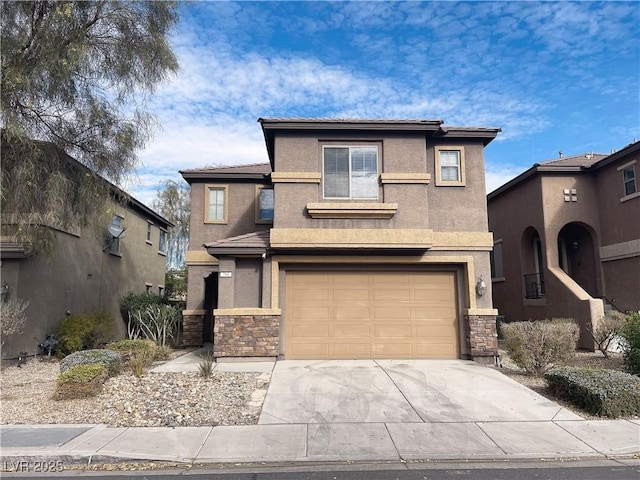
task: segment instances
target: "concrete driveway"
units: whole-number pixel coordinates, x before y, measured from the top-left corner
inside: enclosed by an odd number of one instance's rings
[[[429,360],[376,360],[302,361],[276,361],[258,424],[353,423],[424,423],[503,422],[581,420],[578,416],[505,376],[497,370],[468,361],[458,360],[447,361]]]

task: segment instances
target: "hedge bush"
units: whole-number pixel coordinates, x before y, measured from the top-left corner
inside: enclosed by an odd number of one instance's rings
[[[144,339],[126,339],[107,344],[105,348],[118,352],[126,363],[131,357],[145,356],[154,359],[158,356],[158,347],[153,341]]]
[[[640,375],[640,312],[631,312],[626,317],[620,333],[624,340],[623,353],[627,367],[632,374]]]
[[[95,396],[101,393],[104,383],[108,377],[107,368],[101,364],[95,363],[78,365],[67,370],[58,377],[56,388],[54,395],[54,399],[59,400],[64,400],[84,398]]]
[[[80,365],[87,365],[98,364],[104,366],[109,377],[117,375],[121,369],[121,355],[113,350],[99,349],[74,352],[60,361],[60,372],[64,373]]]
[[[640,378],[621,371],[605,369],[569,367],[559,367],[551,370],[544,375],[551,389],[557,394],[594,415],[616,418],[624,416],[640,416]]]
[[[541,375],[551,367],[565,362],[573,357],[576,349],[580,331],[578,324],[573,319],[556,319],[550,320],[546,319],[534,321],[516,322],[503,325],[502,329],[505,341],[505,346],[511,359],[521,368],[535,375]]]
[[[109,313],[102,311],[87,313],[77,315],[73,315],[65,318],[61,322],[55,336],[58,341],[57,348],[58,352],[62,355],[67,355],[77,351],[96,348],[100,343],[104,342],[110,333],[113,323],[113,318]]]

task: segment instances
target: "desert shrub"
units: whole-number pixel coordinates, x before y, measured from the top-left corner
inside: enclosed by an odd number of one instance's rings
[[[26,312],[29,302],[14,298],[10,298],[2,301],[0,307],[0,337],[1,341],[0,346],[0,356],[7,336],[22,333],[27,320]]]
[[[155,360],[168,360],[170,357],[172,352],[172,348],[170,346],[166,345],[161,345],[156,348]]]
[[[91,349],[95,348],[107,338],[111,330],[113,323],[113,318],[109,313],[102,311],[87,313],[69,316],[62,320],[56,333],[56,337],[58,341],[57,347],[59,354],[66,355],[81,350]]]
[[[565,362],[574,356],[580,332],[578,324],[573,319],[556,319],[550,320],[546,319],[535,321],[505,323],[502,328],[505,341],[505,346],[511,359],[521,368],[535,375],[540,375],[553,366]]]
[[[128,362],[130,358],[137,356],[142,356],[154,358],[157,358],[158,352],[158,348],[154,341],[142,339],[126,339],[107,344],[105,348],[118,352],[122,357],[123,361]]]
[[[127,331],[129,339],[137,339],[143,336],[139,327],[133,317],[134,313],[138,311],[143,311],[150,306],[164,304],[167,300],[162,296],[151,293],[139,293],[129,292],[121,299],[121,309],[124,317],[127,322]]]
[[[60,372],[64,373],[80,365],[92,365],[96,364],[104,366],[109,377],[117,375],[120,371],[121,367],[121,355],[111,350],[101,349],[94,349],[75,352],[62,359],[60,363]]]
[[[640,312],[630,312],[625,319],[620,333],[624,340],[623,351],[626,365],[630,372],[640,376]]]
[[[640,378],[627,373],[614,370],[604,369],[566,367],[559,367],[551,370],[545,374],[545,378],[551,388],[556,394],[595,415],[617,418],[623,416],[640,416]]]
[[[55,392],[53,398],[57,400],[64,400],[81,398],[85,398],[97,395],[102,391],[103,385],[108,377],[107,369],[103,364],[86,364],[78,365],[63,372],[58,378]]]
[[[177,340],[179,332],[181,316],[180,312],[176,307],[169,305],[151,305],[143,309],[134,311],[130,316],[130,324],[137,336],[149,339],[153,341],[158,345],[162,346],[166,345],[168,340],[172,339]]]
[[[210,354],[206,355],[202,355],[199,363],[198,364],[198,370],[201,377],[205,378],[209,378],[212,374],[214,367],[214,360],[213,355]]]
[[[608,350],[611,343],[613,341],[620,335],[625,319],[625,315],[616,311],[608,313],[598,321],[595,327],[592,328],[590,332],[593,339],[597,347],[597,349],[601,351],[606,359],[609,355]]]

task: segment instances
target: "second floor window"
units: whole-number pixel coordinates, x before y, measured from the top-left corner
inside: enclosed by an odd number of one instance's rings
[[[633,165],[622,170],[624,188],[624,192],[625,196],[633,194],[637,192],[637,186],[636,184],[635,169]]]
[[[147,223],[146,241],[149,243],[151,243],[152,235],[152,225],[151,223]]]
[[[108,240],[108,245],[107,245],[109,253],[120,254],[120,242],[124,232],[123,225],[123,217],[115,214],[112,215],[111,226],[109,229],[110,238]]]
[[[258,195],[258,222],[269,222],[273,221],[274,215],[274,190],[271,188],[260,188]]]
[[[464,147],[455,147],[435,146],[435,162],[436,186],[465,186],[465,160]]]
[[[325,146],[323,150],[323,172],[324,198],[331,199],[378,199],[378,151],[377,147],[366,146],[334,147]]]
[[[205,223],[226,223],[227,219],[227,186],[217,186],[207,185],[205,192]]]
[[[159,251],[163,253],[166,253],[166,245],[167,233],[166,231],[161,229],[160,231],[159,229]]]

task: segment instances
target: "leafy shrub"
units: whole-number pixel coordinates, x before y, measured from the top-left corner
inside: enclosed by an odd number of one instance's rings
[[[622,313],[615,311],[608,313],[598,321],[597,325],[590,332],[593,339],[597,347],[603,354],[605,358],[608,358],[608,350],[611,343],[614,339],[620,335],[624,323],[625,317]]]
[[[108,377],[107,369],[103,364],[84,364],[76,366],[67,370],[58,377],[56,388],[53,398],[57,400],[64,400],[91,397],[97,395],[102,391],[103,385]]]
[[[152,340],[136,339],[125,339],[107,344],[105,348],[118,352],[126,363],[130,358],[143,355],[155,359],[158,354],[158,347]]]
[[[77,351],[95,348],[107,338],[111,330],[113,323],[113,318],[109,313],[102,311],[69,316],[62,320],[55,337],[58,339],[57,349],[63,356]]]
[[[121,309],[123,313],[123,316],[127,321],[128,339],[138,339],[142,334],[133,321],[132,316],[136,311],[144,310],[148,307],[154,305],[160,305],[166,302],[165,298],[162,296],[147,292],[143,293],[128,292],[121,300]]]
[[[568,367],[559,367],[551,370],[545,374],[545,378],[553,391],[560,396],[583,408],[592,414],[615,418],[623,416],[640,416],[640,378],[617,370]]]
[[[502,325],[506,348],[510,357],[518,366],[535,375],[541,375],[554,365],[565,362],[574,356],[580,332],[578,324],[573,319],[556,319],[550,320],[546,319],[537,321],[517,322]]]
[[[623,352],[626,365],[630,372],[640,376],[640,312],[631,312],[626,316],[620,333],[624,340]]]
[[[156,353],[154,357],[155,360],[167,360],[169,359],[172,352],[172,348],[167,345],[161,345],[156,347]]]
[[[121,367],[121,355],[111,350],[100,349],[80,351],[71,354],[60,361],[60,372],[64,373],[81,365],[91,365],[98,364],[104,367],[109,377],[117,375],[120,371]]]
[[[144,309],[134,311],[130,316],[130,325],[133,325],[133,331],[139,336],[152,340],[158,345],[164,346],[170,338],[177,340],[180,327],[180,323],[181,317],[180,312],[176,307],[169,305],[150,305]]]

